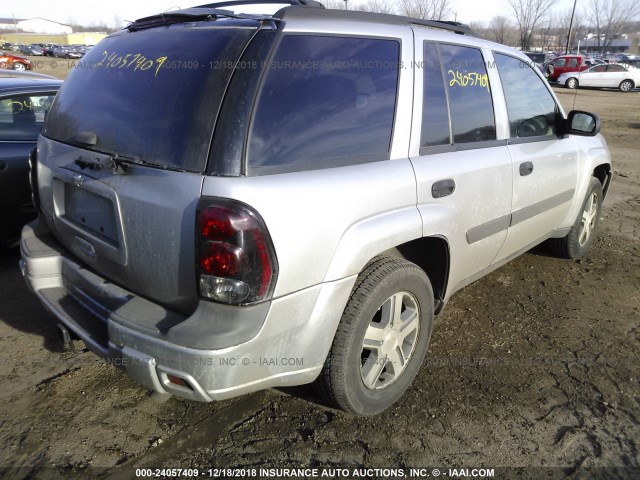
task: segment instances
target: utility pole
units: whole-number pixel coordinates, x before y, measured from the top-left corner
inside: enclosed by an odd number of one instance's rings
[[[577,0],[574,0],[574,3],[571,17],[570,21],[569,30],[567,37],[567,41],[565,51],[565,55],[568,54],[570,43],[571,34],[575,11],[577,2]]]
[[[345,4],[345,10],[348,10],[348,0],[344,0]]]
[[[17,42],[18,44],[22,44],[20,36],[17,25],[16,19],[14,14],[12,11],[12,16],[15,30],[18,41]]]

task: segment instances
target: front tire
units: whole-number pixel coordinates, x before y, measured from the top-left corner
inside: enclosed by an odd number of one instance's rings
[[[565,84],[567,88],[574,89],[576,89],[578,86],[578,81],[577,79],[572,77],[567,80]]]
[[[13,70],[18,71],[25,71],[26,69],[26,65],[20,62],[15,62],[13,65]]]
[[[325,399],[334,406],[357,415],[372,415],[383,411],[394,403],[402,396],[417,374],[426,353],[432,330],[434,311],[433,291],[428,278],[422,269],[410,262],[386,256],[374,258],[359,276],[344,312],[324,367],[315,385]]]
[[[634,88],[634,85],[632,81],[630,80],[623,80],[619,86],[619,89],[623,92],[628,92]]]
[[[587,192],[586,196],[579,214],[574,224],[568,234],[562,238],[549,240],[549,245],[552,253],[562,258],[577,259],[585,255],[591,247],[595,238],[595,231],[599,222],[600,213],[603,199],[602,187],[598,179],[592,177]]]

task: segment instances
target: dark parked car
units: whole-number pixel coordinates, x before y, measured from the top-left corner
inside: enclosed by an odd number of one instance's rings
[[[39,46],[31,45],[21,45],[19,51],[20,53],[24,55],[37,56],[42,56],[43,54],[43,48]]]
[[[46,114],[62,81],[44,75],[9,71],[0,73],[0,248],[13,245],[18,238],[23,224],[35,217],[29,183],[29,153],[34,148]]]
[[[55,57],[73,59],[82,58],[84,55],[84,53],[78,50],[73,46],[59,46],[54,48],[53,52],[53,56]]]
[[[45,44],[44,49],[43,47],[43,52],[45,56],[54,56],[53,50],[58,47],[60,46],[56,44]]]

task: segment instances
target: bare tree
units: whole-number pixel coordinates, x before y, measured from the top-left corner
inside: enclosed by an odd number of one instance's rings
[[[321,3],[328,9],[344,10],[347,6],[347,2],[343,0],[322,0]]]
[[[607,50],[611,45],[614,39],[620,37],[626,25],[640,15],[640,4],[635,0],[589,0],[587,6],[587,14],[596,30],[597,42],[599,48],[601,44],[601,39],[604,35],[604,40],[602,43],[603,50]]]
[[[387,14],[391,14],[395,13],[394,7],[392,3],[385,0],[370,0],[365,4],[359,5],[356,9],[360,11],[382,13]]]
[[[473,20],[465,24],[480,38],[487,39],[489,38],[488,34],[488,30],[484,22]]]
[[[554,37],[557,30],[556,25],[558,24],[552,14],[543,21],[541,23],[537,37],[540,41],[540,46],[544,51],[550,47],[550,43]]]
[[[496,16],[490,21],[488,31],[489,39],[494,41],[498,43],[505,44],[511,26],[509,21],[507,17],[503,16]]]
[[[518,25],[520,40],[520,46],[524,51],[529,50],[532,44],[532,38],[536,27],[552,5],[554,4],[554,0],[508,0],[508,4],[512,11]]]
[[[449,19],[453,16],[453,12],[450,0],[399,0],[398,7],[401,14],[411,17],[430,20],[445,20]]]

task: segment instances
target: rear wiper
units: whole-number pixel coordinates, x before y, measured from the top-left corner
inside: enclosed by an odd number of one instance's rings
[[[90,159],[81,156],[73,162],[82,169],[87,168],[94,170],[100,170],[104,168],[110,168],[115,173],[125,173],[131,165],[146,166],[166,170],[182,172],[187,171],[176,167],[159,164],[135,158],[125,156],[118,154],[116,154],[103,160],[98,158]]]
[[[131,165],[147,166],[164,170],[183,172],[187,170],[176,167],[165,165],[134,158],[124,156],[116,154],[109,159],[112,163],[112,168],[114,173],[118,173],[118,169],[124,171],[125,173],[127,168]]]

